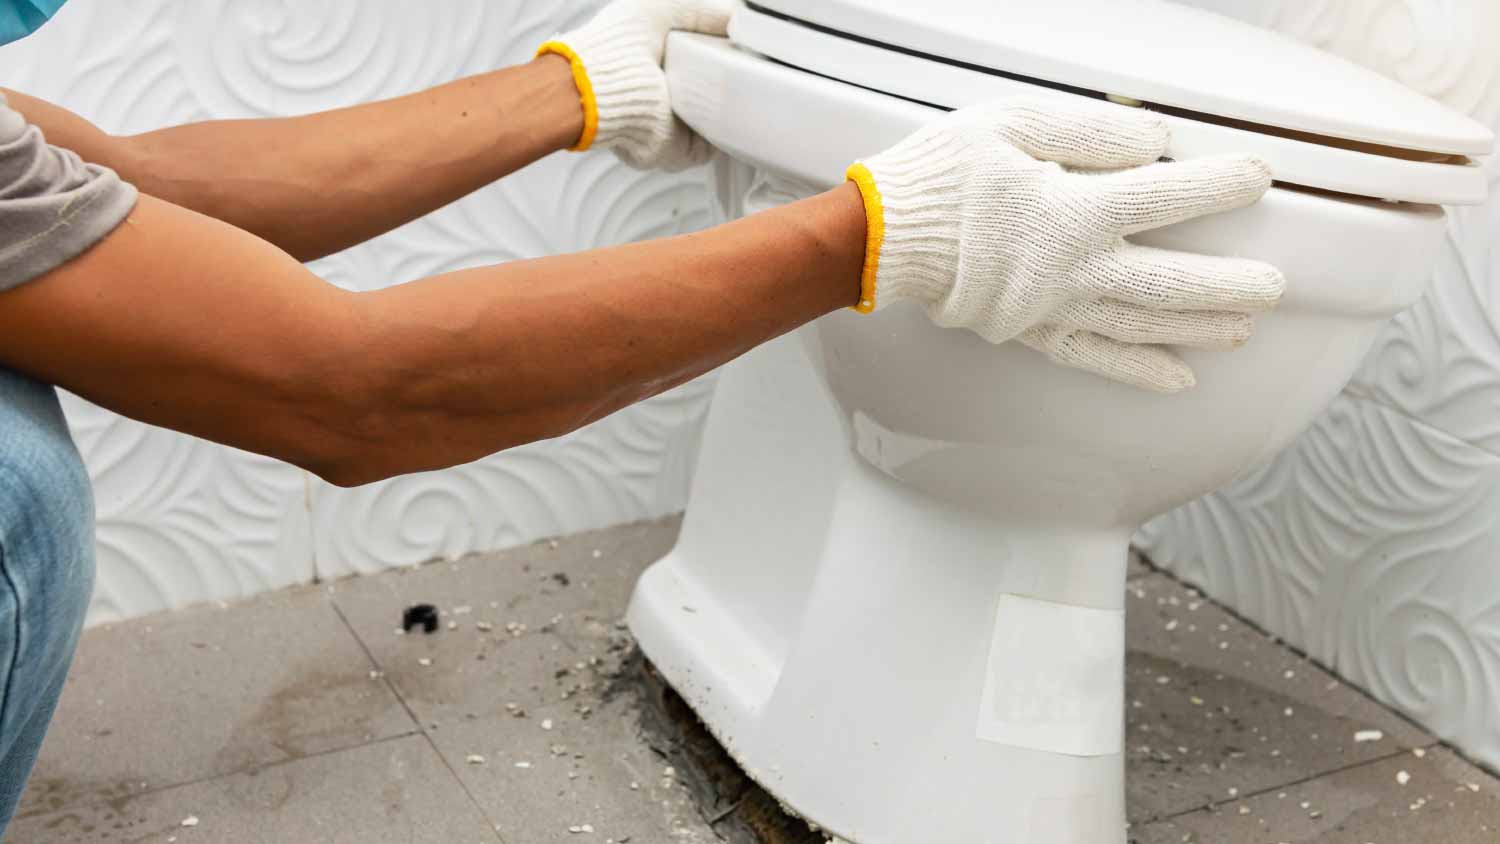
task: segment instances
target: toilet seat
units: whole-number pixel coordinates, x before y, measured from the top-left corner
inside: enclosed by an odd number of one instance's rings
[[[1105,38],[1100,23],[1071,30],[1089,37],[1062,39],[1055,36],[1077,19],[1074,0],[1007,4],[1004,25],[964,33],[984,13],[965,3],[940,4],[938,11],[882,0],[760,0],[736,14],[730,33],[733,43],[784,65],[912,102],[933,112],[1006,96],[1066,97],[1116,95],[1142,101],[1162,113],[1173,131],[1169,157],[1186,158],[1225,153],[1254,154],[1266,161],[1280,183],[1370,198],[1434,204],[1473,204],[1483,201],[1488,189],[1480,167],[1468,157],[1488,152],[1494,139],[1488,128],[1384,77],[1325,53],[1237,21],[1159,0],[1130,0],[1111,5]],[[1232,54],[1189,75],[1185,65],[1203,57],[1201,51],[1183,49],[1184,43],[1223,43],[1228,38]],[[1128,26],[1148,13],[1153,26]],[[1090,4],[1090,16],[1099,18],[1101,4]],[[1254,85],[1245,82],[1266,66]],[[1264,58],[1243,55],[1254,48]]]

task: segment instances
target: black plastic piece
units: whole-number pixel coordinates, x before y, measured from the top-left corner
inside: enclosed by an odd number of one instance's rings
[[[439,621],[439,615],[436,607],[430,604],[418,604],[407,607],[403,614],[402,627],[404,631],[410,632],[412,628],[420,625],[425,633],[430,634],[437,630]]]

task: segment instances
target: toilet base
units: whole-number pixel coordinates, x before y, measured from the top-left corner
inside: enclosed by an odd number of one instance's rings
[[[794,452],[766,450],[745,441],[749,430],[718,441],[711,421],[697,485],[727,499],[688,515],[680,545],[643,575],[632,600],[628,621],[644,652],[751,777],[796,813],[851,844],[1008,844],[1019,841],[1053,844],[1124,844],[1125,836],[1123,744],[1123,594],[1130,529],[1089,531],[1017,523],[953,506],[896,482],[849,454],[846,445],[831,462],[809,468]],[[797,512],[748,474],[753,466],[772,474],[811,472],[797,492]],[[730,383],[726,410],[761,437],[776,437],[776,427],[749,420]],[[754,562],[756,547],[776,548],[776,557]]]

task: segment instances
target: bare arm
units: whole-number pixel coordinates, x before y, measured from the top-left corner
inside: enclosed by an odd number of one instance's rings
[[[145,195],[127,222],[84,255],[32,282],[0,294],[0,363],[61,386],[130,417],[293,462],[343,486],[464,462],[520,443],[555,436],[700,374],[779,334],[857,299],[865,244],[865,217],[858,189],[848,184],[822,195],[701,233],[630,246],[455,272],[371,293],[349,293],[321,281],[273,245],[218,221]]]
[[[567,60],[551,54],[524,65],[475,76],[395,99],[299,117],[203,122],[124,137],[110,135],[66,110],[16,92],[4,92],[12,107],[41,129],[50,142],[117,171],[142,192],[229,223],[266,239],[300,260],[310,260],[349,247],[430,212],[532,162],[575,143],[583,128],[583,114]]]

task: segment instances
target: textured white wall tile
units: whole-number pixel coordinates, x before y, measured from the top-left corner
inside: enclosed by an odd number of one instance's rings
[[[699,429],[712,381],[702,378],[648,402],[625,409],[598,424],[558,439],[521,447],[457,469],[406,476],[348,491],[315,481],[312,496],[318,566],[321,576],[335,577],[415,564],[435,558],[453,558],[472,551],[512,546],[540,538],[663,515],[683,509]]]
[[[1276,461],[1217,494],[1177,510],[1148,526],[1139,537],[1150,555],[1265,627],[1484,760],[1500,760],[1500,529],[1500,457],[1376,403],[1346,394]]]
[[[95,623],[203,601],[240,597],[313,578],[406,564],[672,512],[684,506],[690,462],[710,384],[702,380],[562,438],[447,472],[432,473],[351,491],[328,487],[283,464],[122,419],[70,396],[65,405],[98,490],[100,581],[90,619]],[[392,96],[529,58],[537,43],[590,15],[598,0],[319,0],[72,0],[38,35],[0,49],[3,84],[65,105],[113,132],[136,132],[189,120],[293,114]],[[688,230],[704,224],[707,201],[701,174],[647,175],[620,166],[609,154],[558,155],[396,232],[313,265],[318,274],[349,289],[371,289],[463,267],[576,250]]]
[[[1495,244],[1500,230],[1500,168],[1495,168],[1490,200],[1484,207],[1449,209],[1449,238],[1434,270],[1431,290],[1418,305],[1398,317],[1382,334],[1350,388],[1423,420],[1500,455],[1500,245]]]
[[[209,600],[229,600],[310,580],[314,572],[307,506],[307,484],[302,471],[282,463],[125,419],[70,395],[64,395],[64,406],[93,479],[96,496],[98,580],[89,619],[94,624]]]
[[[1386,329],[1344,396],[1293,447],[1250,477],[1149,524],[1138,539],[1154,560],[1193,581],[1486,762],[1500,767],[1500,247],[1500,168],[1491,157],[1492,200],[1483,207],[1451,211],[1447,243],[1433,270],[1431,293]],[[1356,60],[1500,128],[1500,5],[1490,0],[1181,0],[1272,27]]]

